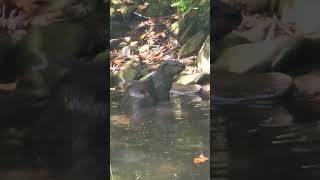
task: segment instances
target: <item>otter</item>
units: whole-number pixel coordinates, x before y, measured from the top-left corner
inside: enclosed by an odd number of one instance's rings
[[[161,64],[158,68],[151,76],[144,80],[140,81],[134,81],[131,85],[126,92],[125,96],[124,96],[120,105],[121,109],[126,113],[136,113],[139,109],[148,107],[156,105],[158,103],[168,101],[170,100],[170,91],[174,80],[174,76],[178,75],[180,73],[185,69],[185,65],[177,61],[171,60],[167,60]]]
[[[106,120],[109,116],[107,89],[107,66],[103,64],[97,64],[88,63],[84,64],[74,64],[72,70],[61,79],[57,81],[48,100],[48,106],[42,113],[35,126],[32,139],[37,158],[42,160],[42,165],[48,168],[50,173],[58,179],[70,180],[71,179],[87,180],[96,179],[106,179],[107,174],[106,169],[106,164],[108,144],[106,143],[108,131],[107,122]]]

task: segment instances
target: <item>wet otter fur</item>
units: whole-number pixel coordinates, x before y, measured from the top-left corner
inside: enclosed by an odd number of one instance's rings
[[[174,76],[179,74],[185,69],[185,65],[177,61],[171,60],[167,60],[161,64],[155,72],[148,78],[142,81],[135,81],[128,89],[125,95],[122,100],[121,104],[121,108],[124,112],[129,113],[135,113],[139,109],[148,107],[153,106],[160,102],[169,101],[170,97],[170,90],[172,86],[174,80]]]

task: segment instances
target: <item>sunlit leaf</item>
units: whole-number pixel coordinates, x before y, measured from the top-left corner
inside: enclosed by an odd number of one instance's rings
[[[203,163],[207,161],[209,159],[203,155],[203,154],[202,152],[199,156],[199,157],[194,158],[193,162],[195,162],[193,163],[198,165]]]

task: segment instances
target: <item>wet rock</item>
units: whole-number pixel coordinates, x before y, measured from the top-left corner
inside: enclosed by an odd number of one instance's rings
[[[179,20],[180,24],[180,27],[185,27],[184,29],[180,30],[177,32],[178,36],[177,39],[180,44],[184,44],[189,38],[191,36],[195,33],[193,27],[193,25],[191,24],[187,25],[187,24],[188,23],[184,22],[188,20],[184,20],[188,17],[184,17],[184,19]]]
[[[176,95],[186,95],[195,94],[199,93],[199,92],[201,88],[201,86],[196,84],[188,85],[183,85],[175,83],[176,84],[173,84],[171,89],[170,92],[171,94]]]
[[[216,61],[215,65],[217,69],[238,73],[259,72],[263,72],[279,70],[283,66],[294,60],[296,57],[296,51],[302,43],[302,38],[281,37],[277,39],[271,40],[267,40],[260,42],[256,43],[244,44],[232,47],[227,49],[222,52],[220,57]]]
[[[201,76],[202,78],[203,73],[188,74],[182,73],[176,82],[177,83],[185,85],[190,84],[194,84]]]
[[[209,99],[210,97],[210,84],[208,84],[203,86],[202,86],[200,90],[200,95],[202,98],[203,99]]]
[[[147,65],[139,61],[140,62],[137,62],[133,60],[130,60],[126,62],[126,64],[128,67],[119,71],[117,75],[119,78],[123,83],[130,82],[134,80],[138,80],[143,77],[148,73],[148,69]]]
[[[214,87],[212,93],[212,101],[214,106],[228,105],[247,104],[271,104],[275,103],[280,100],[282,96],[286,94],[292,85],[292,78],[286,74],[280,73],[249,74],[241,75],[233,73],[225,72],[215,72],[211,81],[211,85]]]
[[[230,48],[234,46],[242,44],[246,44],[250,42],[249,40],[243,37],[233,33],[230,33],[227,35],[221,40],[214,42],[213,48],[214,48],[213,58],[213,62],[218,58],[223,51],[225,49]]]
[[[201,47],[201,44],[204,42],[207,35],[204,31],[201,31],[199,32],[193,36],[183,45],[179,51],[178,57],[179,56],[181,58],[189,56],[195,54],[193,53],[197,53]]]
[[[198,54],[198,56],[196,60],[197,66],[200,70],[202,72],[210,74],[210,36],[207,36],[207,37],[202,46]]]
[[[115,39],[110,39],[110,49],[113,49],[118,47],[121,42],[121,39],[119,38]]]
[[[205,85],[210,83],[210,74],[205,73],[201,73],[197,80],[196,79],[195,83],[201,85]]]
[[[195,59],[196,61],[197,56],[192,56],[184,58],[183,58],[179,60],[181,62],[187,66],[191,66],[195,64]]]

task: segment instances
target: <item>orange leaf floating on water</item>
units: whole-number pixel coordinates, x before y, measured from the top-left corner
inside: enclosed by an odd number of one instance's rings
[[[202,152],[199,156],[199,157],[194,158],[193,162],[195,163],[193,164],[198,164],[196,165],[201,164],[207,161],[209,159],[203,155],[203,154]]]

